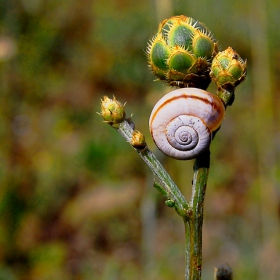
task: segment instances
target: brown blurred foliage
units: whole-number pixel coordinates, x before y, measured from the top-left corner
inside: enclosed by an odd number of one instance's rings
[[[203,277],[211,279],[215,267],[226,261],[231,266],[237,279],[276,279],[279,272],[280,252],[279,215],[280,209],[279,172],[279,82],[280,34],[278,29],[280,8],[276,0],[259,6],[249,1],[196,1],[192,3],[177,0],[151,1],[108,0],[82,1],[29,0],[13,1],[3,0],[0,5],[0,183],[0,279],[10,280],[65,279],[184,279],[184,249],[183,224],[174,211],[167,208],[152,186],[152,175],[128,144],[95,113],[100,110],[100,99],[104,94],[127,103],[127,113],[132,114],[137,127],[146,134],[149,145],[155,149],[149,136],[147,124],[152,106],[169,89],[162,84],[153,82],[154,78],[147,68],[145,51],[147,43],[157,28],[159,21],[174,14],[185,14],[205,23],[215,35],[223,49],[230,45],[244,58],[248,58],[248,79],[236,90],[236,101],[228,110],[226,120],[212,145],[212,164],[205,204],[204,255]],[[190,194],[192,174],[192,162],[179,162],[163,158],[165,166],[186,195]],[[209,90],[215,91],[213,84]]]

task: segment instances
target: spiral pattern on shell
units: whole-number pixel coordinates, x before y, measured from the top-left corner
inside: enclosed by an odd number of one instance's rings
[[[161,98],[154,107],[150,116],[149,125],[151,134],[158,148],[166,155],[178,159],[190,159],[194,158],[210,146],[212,132],[216,130],[221,124],[224,118],[225,110],[223,103],[218,97],[206,91],[195,88],[183,88],[172,91]]]

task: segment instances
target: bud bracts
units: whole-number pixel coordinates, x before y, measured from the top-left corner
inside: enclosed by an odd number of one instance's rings
[[[223,51],[218,53],[215,57],[212,62],[210,75],[213,81],[217,84],[218,88],[229,89],[233,89],[238,85],[245,79],[246,73],[246,62],[240,57],[238,53],[234,51],[231,47],[229,47]]]
[[[215,38],[214,37],[204,24],[194,20],[193,18],[181,15],[172,17],[161,22],[159,26],[158,31],[154,38],[149,42],[147,50],[148,62],[153,73],[160,79],[172,86],[185,87],[207,87],[211,80],[209,75],[211,63],[214,57],[218,52],[218,46]]]
[[[125,116],[124,105],[122,104],[118,101],[115,98],[111,99],[106,96],[105,95],[103,100],[101,100],[101,114],[105,122],[111,125],[116,128],[118,128],[120,123],[125,119]]]

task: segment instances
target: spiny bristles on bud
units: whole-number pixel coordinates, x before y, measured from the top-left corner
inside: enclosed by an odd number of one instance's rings
[[[109,124],[115,128],[118,128],[120,123],[124,121],[125,117],[125,113],[124,108],[125,104],[122,104],[118,101],[117,101],[115,97],[111,99],[104,95],[103,100],[101,98],[101,114],[105,122]]]
[[[218,53],[212,62],[210,75],[213,81],[217,84],[218,88],[220,87],[226,89],[234,89],[238,85],[245,79],[246,75],[246,62],[240,57],[238,53],[234,51],[231,47],[229,47],[223,51]]]
[[[201,32],[198,32],[194,35],[193,40],[193,52],[196,57],[199,58],[199,57],[204,58],[210,63],[213,58],[218,52],[218,45],[215,41],[211,40],[209,36]]]
[[[168,64],[172,72],[172,69],[176,69],[176,71],[187,74],[189,73],[189,69],[194,65],[196,60],[195,59],[194,55],[187,51],[183,48],[179,46],[177,46],[171,51],[170,56],[167,61]]]
[[[161,22],[159,25],[158,32],[148,44],[147,51],[148,64],[154,74],[161,80],[165,81],[170,85],[182,87],[194,86],[197,87],[207,87],[211,80],[209,75],[211,62],[213,58],[218,52],[218,46],[214,37],[204,24],[194,20],[193,18],[182,15],[180,16],[174,16]]]
[[[148,47],[147,52],[148,59],[150,59],[154,62],[149,64],[149,65],[154,73],[156,73],[156,76],[164,78],[166,73],[164,72],[168,70],[167,61],[167,60],[170,54],[170,51],[166,43],[161,34],[158,34],[150,44]]]

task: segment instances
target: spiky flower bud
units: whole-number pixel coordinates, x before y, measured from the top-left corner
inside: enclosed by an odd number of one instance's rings
[[[111,99],[106,96],[105,95],[102,101],[101,99],[101,114],[105,122],[111,125],[115,128],[118,128],[120,123],[125,119],[125,116],[124,105],[122,104],[118,101],[115,98]]]
[[[148,64],[154,74],[160,79],[172,86],[185,87],[192,86],[202,88],[206,88],[209,84],[211,80],[209,75],[211,62],[213,58],[218,52],[218,46],[214,37],[204,24],[194,20],[193,18],[182,15],[180,16],[174,16],[161,22],[159,25],[158,32],[149,43],[147,49]]]
[[[212,62],[210,75],[213,81],[217,84],[218,88],[228,89],[229,90],[234,89],[238,85],[245,79],[246,73],[246,62],[240,57],[238,53],[234,51],[231,47],[229,47],[223,51],[218,53],[215,57]]]

